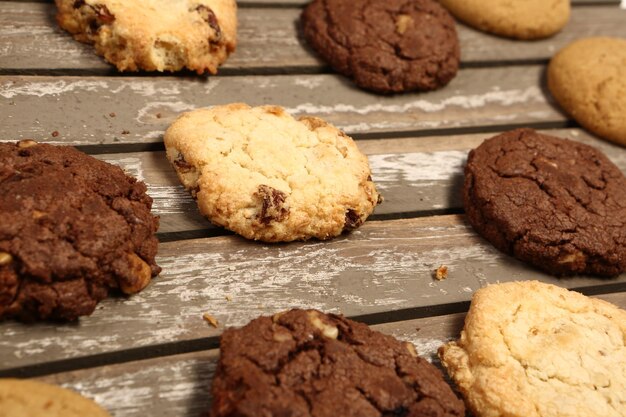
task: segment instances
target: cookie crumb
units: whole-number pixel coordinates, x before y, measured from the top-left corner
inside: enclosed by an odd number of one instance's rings
[[[435,279],[439,280],[440,281],[445,280],[448,276],[448,267],[444,265],[440,265],[435,271],[434,275]]]
[[[51,134],[52,137],[57,137],[59,136],[59,132],[55,130],[55,132],[54,130]]]
[[[156,113],[156,117],[157,119],[161,119],[162,118],[162,114],[159,112],[160,113]]]
[[[231,302],[232,300],[232,296],[228,295],[226,295],[225,298],[228,302]]]
[[[113,118],[114,117],[116,117],[116,113],[115,112],[111,112],[110,114],[109,112],[109,116]]]
[[[124,135],[126,135],[130,133],[131,132],[127,130],[123,130],[122,133]]]
[[[214,317],[208,313],[204,313],[202,317],[208,324],[215,328],[217,328],[219,324],[218,320]]]

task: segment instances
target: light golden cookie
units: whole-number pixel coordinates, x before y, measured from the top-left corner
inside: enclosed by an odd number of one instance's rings
[[[111,417],[108,413],[94,402],[72,391],[57,386],[30,380],[8,379],[0,379],[0,417],[88,417]]]
[[[585,128],[602,137],[626,146],[626,39],[598,37],[578,40],[565,47],[554,56],[548,67],[548,87],[558,103],[578,122]]]
[[[570,0],[439,0],[440,3],[459,19],[469,25],[481,30],[503,36],[519,39],[537,39],[549,37],[560,31],[568,22],[570,14]]]
[[[215,74],[219,65],[223,63],[236,46],[236,31],[237,25],[235,0],[55,0],[58,9],[57,20],[60,26],[72,34],[79,41],[94,44],[97,53],[116,66],[121,71],[176,71],[187,68],[201,74],[206,71]]]
[[[439,348],[439,357],[465,398],[468,406],[477,417],[626,417],[626,312],[609,303],[555,286],[534,281],[492,285],[476,291],[460,339]]]
[[[302,117],[297,121],[280,107],[272,106],[251,107],[244,104],[231,104],[207,109],[200,109],[181,115],[166,131],[164,139],[168,158],[176,170],[181,181],[197,200],[201,212],[214,223],[227,228],[247,238],[271,242],[331,238],[361,225],[372,212],[379,200],[379,196],[371,179],[367,158],[360,152],[352,139],[331,125],[318,118]]]

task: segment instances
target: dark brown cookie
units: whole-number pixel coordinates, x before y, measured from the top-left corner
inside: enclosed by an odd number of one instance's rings
[[[158,219],[150,213],[152,199],[146,195],[146,185],[127,176],[120,168],[98,160],[69,147],[59,147],[28,141],[15,143],[0,143],[0,282],[0,318],[14,317],[26,320],[51,318],[73,320],[79,316],[91,314],[98,302],[107,296],[109,289],[116,288],[128,295],[142,290],[160,270],[155,261],[158,241],[154,235],[158,227]]]
[[[364,417],[399,416],[464,417],[464,406],[444,381],[441,372],[425,360],[418,357],[413,345],[371,330],[367,326],[336,315],[326,315],[314,310],[292,310],[275,316],[257,318],[243,328],[226,330],[220,340],[221,355],[212,389],[214,397],[210,417],[256,417],[260,416],[321,417]]]
[[[336,71],[354,79],[355,83],[362,88],[382,93],[393,93],[418,90],[432,90],[446,85],[457,73],[460,53],[454,20],[447,11],[434,0],[313,0],[302,13],[301,19],[306,40]]]
[[[468,220],[477,231],[499,249],[554,275],[586,273],[612,277],[626,270],[626,176],[600,152],[587,145],[538,133],[530,129],[517,129],[487,140],[470,153],[465,171],[464,202]]]

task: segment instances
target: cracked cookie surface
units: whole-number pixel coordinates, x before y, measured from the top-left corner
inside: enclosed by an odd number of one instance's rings
[[[433,0],[390,0],[386,1],[368,0],[313,0],[303,12],[301,18],[305,39],[335,71],[352,78],[359,87],[382,93],[395,93],[419,90],[432,90],[444,86],[457,74],[460,52],[454,20],[446,10]]]
[[[570,44],[557,53],[550,62],[547,73],[548,87],[560,106],[584,127],[594,133],[613,142],[626,146],[626,39],[599,37],[578,40]]]
[[[57,417],[111,417],[108,413],[93,401],[70,390],[53,385],[36,381],[7,378],[0,380],[0,417],[30,417],[34,416]]]
[[[94,44],[96,52],[122,71],[176,71],[186,68],[201,74],[207,71],[215,75],[219,66],[235,50],[237,25],[235,0],[55,0],[58,9],[57,20],[60,26],[72,34],[78,41]]]
[[[475,293],[459,340],[445,345],[439,349],[439,356],[463,395],[470,410],[478,417],[626,417],[626,312],[609,303],[552,285],[533,281],[489,285]]]
[[[221,337],[219,363],[212,386],[213,400],[210,417],[248,416],[337,417],[386,417],[390,416],[405,417],[465,417],[464,406],[443,379],[441,372],[417,354],[413,345],[372,330],[367,326],[336,315],[327,315],[315,310],[295,310],[258,318],[242,328],[226,330]]]
[[[98,302],[106,297],[110,289],[118,289],[128,295],[142,290],[160,270],[155,261],[158,243],[155,235],[159,220],[150,213],[152,200],[146,193],[145,184],[125,175],[120,168],[98,160],[70,147],[53,146],[26,140],[16,143],[0,143],[0,250],[0,318],[14,317],[26,320],[41,319],[58,319],[73,320],[80,316],[91,314]]]
[[[518,129],[491,138],[470,152],[465,170],[464,205],[468,220],[477,231],[499,249],[552,274],[561,275],[584,273],[606,276],[617,275],[626,269],[626,177],[606,156],[592,147],[576,142],[542,134],[530,129]]]
[[[318,118],[304,117],[296,120],[278,106],[251,107],[244,104],[231,104],[207,109],[199,109],[182,115],[169,127],[164,136],[167,157],[176,170],[181,181],[197,200],[201,212],[217,225],[225,227],[247,238],[271,242],[331,238],[360,226],[372,212],[380,198],[371,179],[367,157],[361,153],[352,139],[331,125]]]
[[[570,15],[570,0],[526,0],[522,1],[500,0],[440,0],[438,1],[460,20],[478,29],[506,37],[529,40],[549,37],[560,31],[568,22]]]

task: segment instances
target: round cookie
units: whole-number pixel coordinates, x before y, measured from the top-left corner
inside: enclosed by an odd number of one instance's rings
[[[465,398],[468,407],[476,417],[626,417],[626,348],[623,343],[626,332],[626,312],[605,301],[586,297],[578,293],[535,281],[527,281],[491,285],[481,289],[475,293],[459,340],[441,347],[438,352],[443,364]]]
[[[111,417],[108,413],[94,402],[72,391],[53,385],[31,380],[7,379],[0,379],[0,417],[30,417],[34,416],[49,417]]]
[[[443,379],[441,372],[417,354],[413,345],[372,330],[367,326],[332,314],[327,315],[315,310],[296,310],[257,318],[242,328],[225,330],[220,341],[220,358],[212,386],[213,400],[210,417],[256,417],[260,415],[304,417],[372,417],[395,416],[465,417],[464,406]]]
[[[530,129],[517,129],[484,141],[479,147],[471,151],[465,169],[464,204],[467,217],[473,228],[499,249],[550,273],[556,275],[585,273],[606,276],[616,275],[626,270],[626,176],[600,152],[587,145],[539,133]]]
[[[622,145],[626,147],[626,39],[599,37],[578,40],[565,47],[554,56],[549,65],[547,75],[549,90],[563,109],[585,128],[602,137]]]
[[[525,0],[521,1],[501,0],[440,0],[438,1],[460,20],[475,28],[498,35],[517,39],[528,40],[545,38],[553,35],[560,31],[568,22],[570,15],[570,0]]]
[[[42,319],[60,319],[73,320],[80,316],[91,314],[99,301],[106,297],[110,289],[116,288],[127,294],[133,294],[143,289],[160,270],[155,261],[158,241],[155,236],[159,221],[150,212],[152,200],[146,193],[145,184],[125,175],[120,168],[98,160],[70,147],[54,146],[28,140],[15,143],[0,143],[0,250],[0,318],[13,317],[25,320]]]
[[[433,90],[445,85],[457,74],[460,53],[454,20],[446,10],[433,0],[393,0],[389,1],[367,0],[313,0],[305,9],[301,17],[305,39],[334,70],[353,79],[359,87],[381,93],[395,93],[419,90]]]
[[[223,106],[196,110],[182,115],[167,129],[164,138],[168,158],[176,170],[181,181],[197,200],[201,212],[215,224],[225,227],[249,239],[271,242],[331,238],[361,225],[372,212],[380,198],[372,182],[367,158],[360,152],[352,139],[328,123],[314,117],[302,117],[297,121],[280,107],[272,106],[251,107],[242,103]]]
[[[121,71],[176,71],[186,68],[201,74],[206,71],[215,74],[219,65],[235,50],[237,25],[235,0],[195,0],[191,2],[187,0],[55,0],[58,9],[57,20],[60,26],[72,34],[78,41],[94,44],[97,53],[113,64]]]

